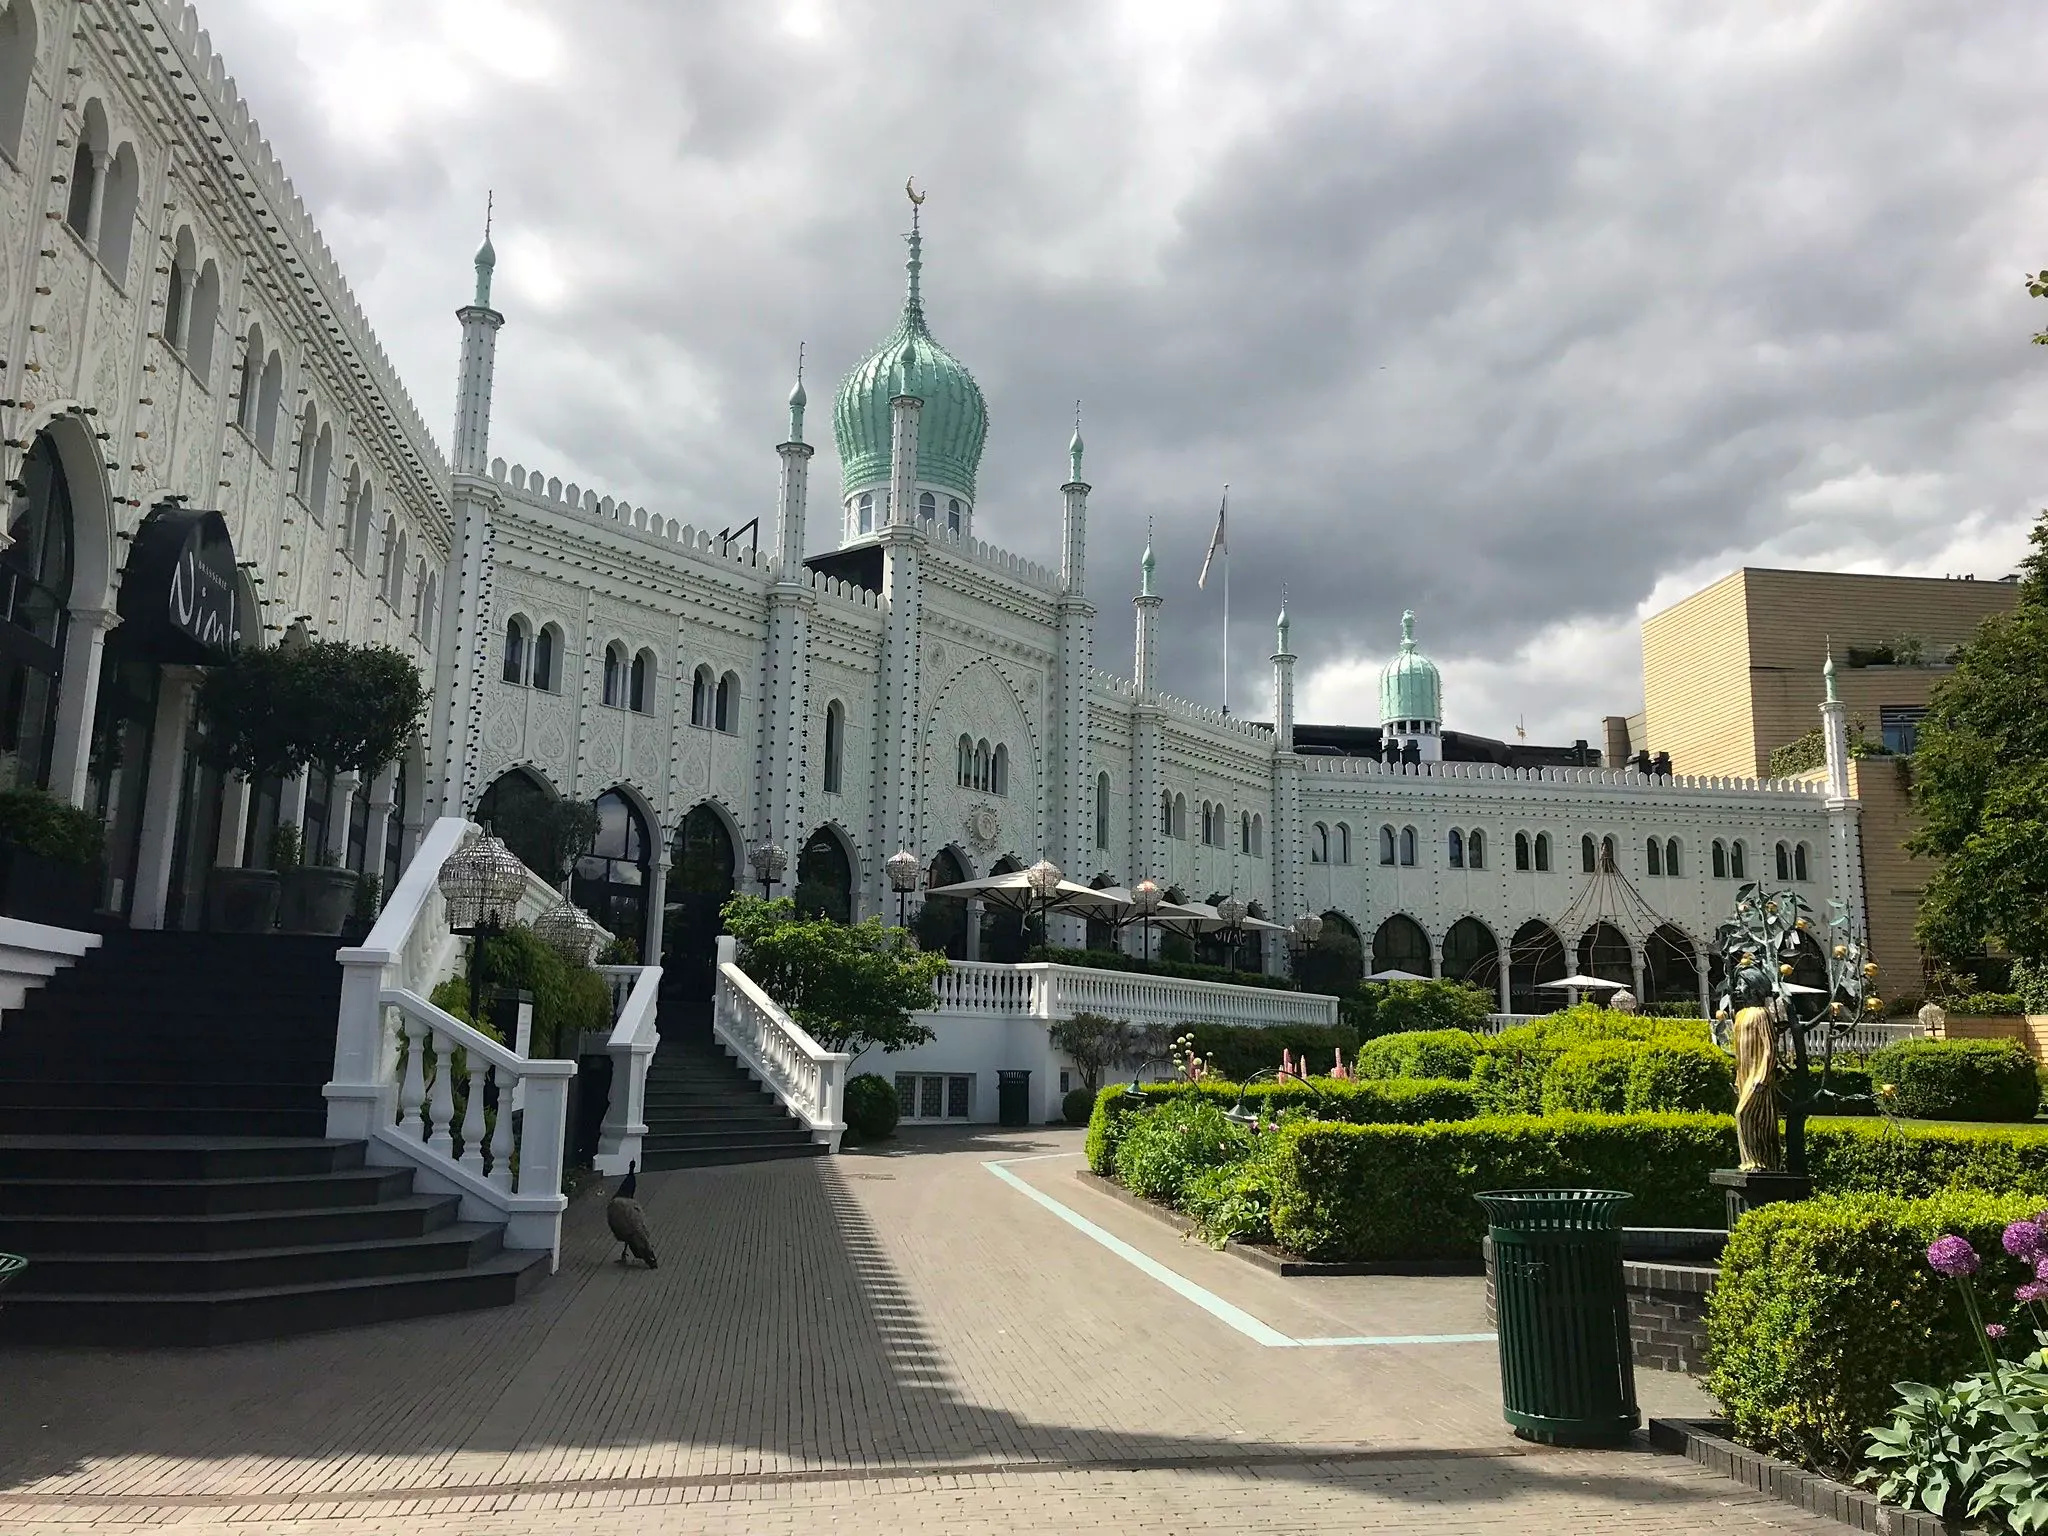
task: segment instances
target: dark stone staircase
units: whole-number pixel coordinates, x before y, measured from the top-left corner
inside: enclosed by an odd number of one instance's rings
[[[121,1345],[223,1343],[507,1303],[546,1272],[547,1254],[504,1251],[501,1227],[458,1221],[458,1199],[414,1193],[410,1170],[367,1167],[364,1143],[327,1140],[321,1088],[330,1072],[340,980],[333,938],[117,932],[79,965],[61,973],[0,1022],[0,1250],[26,1254],[31,1264],[0,1299],[0,1339]]]
[[[645,1089],[643,1168],[649,1171],[820,1155],[827,1150],[717,1042],[712,1032],[710,1000],[691,991],[664,988],[659,1005],[660,1045],[650,1066]]]

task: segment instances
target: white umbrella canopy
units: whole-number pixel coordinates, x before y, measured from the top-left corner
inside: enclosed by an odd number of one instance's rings
[[[1121,920],[1129,916],[1132,903],[1127,891],[1099,890],[1062,879],[1048,902],[1030,884],[1027,871],[1015,871],[928,889],[925,897],[939,896],[982,900],[992,906],[1028,913],[1043,911]]]
[[[1383,983],[1401,981],[1427,981],[1429,977],[1397,968],[1392,968],[1363,976],[1362,981],[1370,983]]]
[[[1586,990],[1627,990],[1627,984],[1597,977],[1575,974],[1563,978],[1536,983],[1539,988]]]
[[[1155,925],[1190,934],[1211,934],[1226,931],[1231,927],[1220,915],[1216,906],[1199,902],[1162,903],[1153,919]],[[1236,925],[1241,932],[1287,931],[1280,925],[1247,915]]]

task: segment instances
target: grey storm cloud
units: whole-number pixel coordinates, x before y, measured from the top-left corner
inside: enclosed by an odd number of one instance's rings
[[[2044,367],[2020,273],[2044,263],[2037,7],[2024,3],[1638,5],[1073,3],[580,0],[572,6],[473,0],[202,0],[208,24],[432,423],[450,413],[457,327],[486,187],[496,190],[500,345],[493,452],[715,528],[768,511],[798,341],[807,346],[816,491],[830,504],[830,386],[892,323],[902,283],[905,175],[926,186],[926,301],[935,334],[977,373],[992,413],[979,502],[983,535],[1040,560],[1053,559],[1073,400],[1084,399],[1099,659],[1128,662],[1128,598],[1149,524],[1161,559],[1168,688],[1212,700],[1219,689],[1220,595],[1193,588],[1223,482],[1232,484],[1233,701],[1263,708],[1272,614],[1286,588],[1311,714],[1370,720],[1372,676],[1410,606],[1445,672],[1452,725],[1570,739],[1639,702],[1637,616],[1744,562],[2002,575],[2043,498]],[[831,513],[811,518],[813,549],[832,537]]]

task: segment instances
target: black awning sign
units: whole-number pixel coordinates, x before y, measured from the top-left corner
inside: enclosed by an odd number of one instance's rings
[[[172,627],[210,651],[223,654],[231,650],[235,639],[234,610],[234,568],[231,548],[225,550],[225,570],[203,543],[203,529],[196,527],[189,532],[169,574],[167,616]]]
[[[153,510],[137,531],[123,575],[118,608],[123,620],[124,640],[137,655],[164,662],[210,664],[226,660],[240,641],[237,569],[234,550],[225,519],[217,512],[166,505]]]

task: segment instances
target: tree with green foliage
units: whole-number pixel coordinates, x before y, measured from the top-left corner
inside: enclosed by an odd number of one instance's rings
[[[1988,943],[2030,962],[2048,959],[2048,514],[2032,530],[2033,551],[2023,563],[2017,603],[2011,613],[1987,618],[1956,656],[1954,672],[1935,690],[1912,760],[1913,797],[1923,825],[1907,846],[1914,855],[1938,860],[1922,895],[1917,931],[1922,947],[1939,959],[1956,960],[1980,953]]]
[[[877,918],[850,925],[798,914],[796,903],[786,897],[771,901],[743,894],[732,897],[721,910],[725,929],[739,940],[745,972],[823,1046],[857,1056],[874,1046],[888,1053],[931,1041],[934,1032],[912,1016],[933,1007],[933,984],[948,966],[944,955],[920,951],[906,930],[884,927]]]
[[[1099,1014],[1083,1012],[1052,1023],[1049,1032],[1050,1043],[1075,1063],[1085,1086],[1091,1093],[1100,1088],[1104,1073],[1130,1060],[1136,1047],[1136,1036],[1129,1021],[1115,1020]]]

